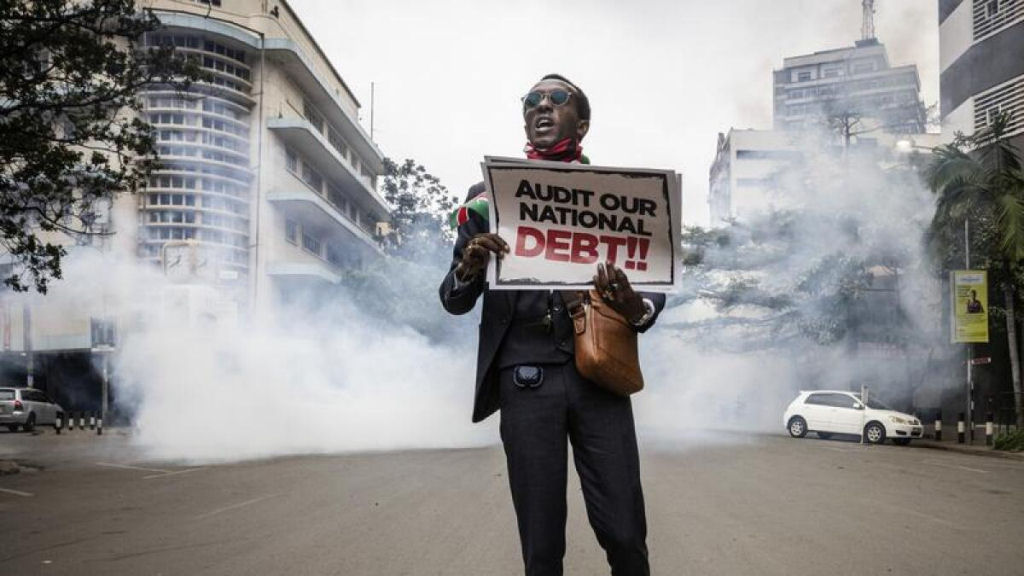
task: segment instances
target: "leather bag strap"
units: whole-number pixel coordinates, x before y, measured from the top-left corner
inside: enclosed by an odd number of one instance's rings
[[[586,325],[583,292],[577,291],[563,290],[559,292],[573,322],[575,334],[579,335],[585,333]]]

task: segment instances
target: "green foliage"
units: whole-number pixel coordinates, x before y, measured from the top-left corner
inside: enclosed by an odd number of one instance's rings
[[[375,266],[362,269],[346,269],[343,273],[340,287],[359,310],[399,329],[410,328],[436,341],[453,337],[449,316],[443,310],[439,303],[436,289],[447,269],[442,269],[433,262],[417,262],[393,256],[381,258]]]
[[[156,164],[154,139],[150,126],[137,115],[142,105],[135,96],[141,87],[157,83],[185,89],[190,82],[204,78],[197,64],[175,53],[172,48],[152,50],[136,45],[144,33],[160,28],[157,20],[149,11],[137,11],[133,0],[0,0],[0,225],[0,245],[17,264],[3,282],[18,292],[34,288],[45,293],[50,278],[60,278],[64,247],[40,233],[61,232],[72,236],[96,233],[92,227],[99,204],[120,192],[136,192]]]
[[[417,260],[426,255],[435,255],[440,251],[450,251],[455,236],[448,224],[448,218],[456,204],[456,200],[438,178],[428,173],[424,167],[410,158],[399,164],[385,157],[382,189],[385,200],[393,207],[391,224],[392,228],[388,240],[389,251],[409,259]]]
[[[992,125],[971,136],[957,135],[953,143],[935,148],[932,160],[926,168],[925,175],[929,187],[937,196],[936,209],[928,239],[933,254],[939,259],[949,253],[966,219],[970,221],[972,228],[972,251],[988,262],[1008,268],[1016,268],[1024,257],[1024,176],[1019,152],[1004,135],[1009,117],[1004,114],[996,118]]]
[[[743,217],[713,230],[687,228],[683,233],[684,290],[713,305],[719,316],[697,321],[712,339],[720,331],[727,335],[719,346],[735,345],[742,340],[743,347],[811,350],[806,344],[825,346],[867,344],[893,346],[921,345],[936,334],[933,328],[912,325],[925,315],[906,312],[907,288],[901,288],[901,277],[917,274],[920,233],[930,213],[918,170],[903,157],[893,158],[881,147],[853,145],[850,149],[836,148],[814,134],[794,137],[792,159],[774,171],[764,193],[769,203],[784,207],[755,212],[748,210]]]
[[[382,190],[384,198],[392,207],[391,229],[385,243],[388,255],[370,268],[344,270],[340,287],[360,310],[398,328],[410,328],[436,341],[453,337],[449,319],[439,304],[436,289],[448,268],[455,238],[448,219],[456,201],[437,177],[428,173],[424,167],[410,158],[399,164],[385,157]]]
[[[1016,452],[1024,451],[1024,430],[1018,430],[1010,433],[997,436],[994,441],[994,449],[1003,451]]]
[[[1024,257],[1024,175],[1020,152],[1005,136],[1010,116],[1004,113],[997,116],[990,125],[971,136],[957,134],[953,142],[935,149],[925,174],[929,186],[937,196],[936,209],[927,240],[931,251],[940,269],[959,267],[959,262],[951,262],[949,257],[964,240],[957,235],[967,220],[971,227],[972,268],[987,268],[994,284],[1002,287],[1005,305],[997,317],[1005,320],[1015,392],[1020,392],[1019,361],[1013,350],[1019,318],[1014,310],[1020,309],[1020,296],[1024,287],[1021,262]],[[1016,405],[1018,425],[1024,425],[1024,403]]]
[[[886,255],[875,250],[870,257],[848,255],[841,251],[807,251],[806,238],[794,229],[806,229],[810,220],[815,229],[839,230],[854,238],[859,232],[845,215],[827,215],[797,211],[772,211],[758,218],[752,218],[745,222],[733,222],[724,228],[712,230],[689,228],[684,232],[684,259],[689,279],[697,284],[696,290],[704,300],[711,302],[719,313],[743,312],[750,324],[768,328],[769,345],[781,345],[792,339],[800,339],[824,345],[840,342],[865,325],[873,324],[863,318],[880,314],[873,309],[879,303],[870,301],[875,279],[869,268],[884,261]],[[891,325],[902,313],[889,311],[883,322],[890,332],[897,332]],[[799,251],[808,252],[806,259],[792,258]]]

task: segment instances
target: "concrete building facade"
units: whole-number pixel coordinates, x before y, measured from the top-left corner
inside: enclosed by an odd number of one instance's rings
[[[338,283],[346,269],[369,265],[383,253],[376,238],[378,223],[389,221],[389,208],[375,187],[383,169],[383,155],[359,123],[360,102],[285,0],[141,0],[138,7],[153,10],[164,27],[142,39],[146,46],[172,45],[211,74],[211,80],[193,84],[186,94],[164,86],[152,86],[140,95],[146,120],[154,127],[161,164],[138,195],[120,195],[93,221],[93,231],[113,234],[86,238],[87,247],[69,238],[67,262],[92,249],[145,263],[168,279],[171,287],[155,298],[184,303],[188,314],[232,319],[270,314],[278,304],[314,289]],[[117,326],[125,320],[106,311],[121,308],[117,302],[83,302],[63,307],[43,298],[22,305],[23,297],[7,293],[0,308],[0,332],[3,336],[2,366],[10,373],[32,368],[43,378],[48,360],[83,356],[62,366],[86,366],[99,341],[116,340]]]
[[[856,42],[854,46],[785,58],[782,68],[773,72],[774,128],[778,130],[797,130],[819,128],[827,125],[827,118],[838,113],[849,112],[862,117],[862,125],[857,130],[876,129],[896,133],[924,133],[926,120],[925,109],[920,97],[920,81],[916,65],[891,66],[885,46],[873,38]]]
[[[768,209],[775,199],[773,192],[777,187],[776,177],[782,168],[801,156],[796,144],[797,133],[780,131],[744,129],[730,129],[727,134],[719,133],[715,159],[710,170],[708,199],[712,226],[719,226],[731,218],[742,218],[746,214]]]
[[[1019,149],[1024,150],[1024,0],[938,0],[940,44],[940,110],[943,134],[950,140],[957,131],[970,135],[989,124],[997,113],[1004,112],[1010,115],[1009,132]]]
[[[801,156],[800,146],[848,146],[862,149],[878,147],[880,152],[899,152],[901,148],[919,148],[934,141],[934,137],[926,133],[926,113],[920,94],[920,81],[916,65],[891,66],[885,46],[873,37],[855,42],[854,46],[785,58],[781,69],[773,71],[773,130],[732,129],[726,134],[719,134],[715,159],[710,169],[708,198],[711,226],[718,226],[728,219],[779,205],[777,174]],[[836,125],[836,119],[846,117],[847,129]],[[820,141],[826,134],[832,141]]]

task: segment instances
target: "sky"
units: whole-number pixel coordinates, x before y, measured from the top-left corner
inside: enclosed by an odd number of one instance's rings
[[[851,45],[861,36],[861,0],[635,0],[627,3],[607,0],[503,0],[290,0],[291,5],[362,104],[361,120],[369,133],[372,83],[374,87],[374,138],[385,155],[395,159],[414,158],[461,198],[470,186],[482,179],[479,163],[485,155],[520,156],[525,143],[520,98],[542,75],[555,72],[568,77],[587,93],[593,110],[591,129],[583,144],[585,153],[598,165],[671,169],[683,174],[683,219],[687,225],[706,225],[709,219],[706,200],[708,171],[715,154],[717,134],[733,128],[772,128],[772,72],[787,57]],[[927,106],[938,102],[938,18],[936,0],[876,0],[876,36],[887,46],[891,65],[917,64],[922,82],[922,98]]]

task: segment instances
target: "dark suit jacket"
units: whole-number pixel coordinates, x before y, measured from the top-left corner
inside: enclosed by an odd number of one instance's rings
[[[455,269],[461,260],[463,250],[470,239],[477,234],[489,231],[487,221],[470,211],[470,219],[459,227],[450,269],[440,285],[439,292],[441,302],[446,311],[457,316],[471,311],[479,297],[483,295],[483,306],[479,331],[475,395],[472,421],[480,422],[492,414],[499,408],[499,390],[494,362],[513,316],[519,291],[487,291],[483,275],[456,291]],[[655,316],[645,325],[636,329],[642,333],[652,326],[665,305],[665,295],[656,293],[641,293],[643,297],[650,299],[655,304]],[[470,188],[467,201],[486,190],[483,183],[479,183]]]

